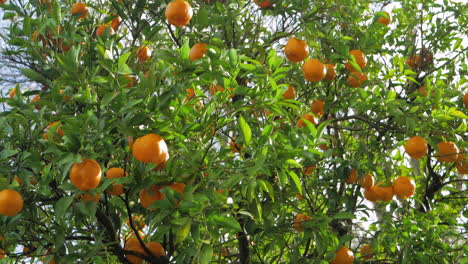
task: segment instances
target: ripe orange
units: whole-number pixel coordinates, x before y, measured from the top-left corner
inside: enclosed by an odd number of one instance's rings
[[[154,185],[149,188],[149,191],[148,189],[144,189],[140,191],[139,196],[141,205],[145,208],[146,208],[150,207],[153,203],[159,200],[165,199],[165,195],[159,191],[162,187]]]
[[[300,128],[305,127],[307,126],[304,120],[308,120],[310,122],[314,125],[318,124],[317,123],[314,116],[308,113],[306,113],[300,118],[297,124],[297,127]]]
[[[88,8],[85,3],[79,2],[72,5],[71,15],[77,15],[79,16],[78,19],[83,19],[87,17],[88,13]]]
[[[164,166],[169,158],[168,148],[163,138],[156,134],[152,133],[136,139],[133,144],[132,151],[133,156],[138,160],[145,163],[152,163],[158,165]]]
[[[400,198],[402,199],[406,199],[410,197],[414,194],[416,187],[414,180],[406,176],[401,176],[396,179],[393,183],[393,190],[396,195]]]
[[[138,81],[136,77],[129,74],[125,74],[124,77],[127,84],[126,88],[130,88],[134,87],[134,86]]]
[[[311,220],[311,217],[304,214],[297,214],[295,217],[293,224],[293,228],[297,231],[302,232],[304,231],[304,228],[302,227],[302,223]]]
[[[304,60],[309,54],[309,48],[306,41],[298,39],[293,37],[294,38],[290,38],[286,44],[284,49],[285,55],[289,61],[294,62],[299,62]]]
[[[327,72],[325,78],[329,81],[331,81],[336,78],[336,69],[335,71],[336,65],[330,64],[325,64],[326,66],[326,70]]]
[[[71,168],[69,173],[70,179],[73,185],[81,191],[85,191],[96,188],[99,184],[101,179],[101,169],[99,164],[95,160],[83,158],[81,163],[75,163]]]
[[[165,256],[165,250],[161,244],[157,242],[153,241],[148,243],[147,242],[146,246],[151,253],[155,256],[158,257]]]
[[[9,93],[9,97],[12,98],[16,95],[16,88],[11,88],[13,89],[10,89]]]
[[[187,102],[195,96],[195,90],[192,88],[188,88],[186,89],[187,95],[187,96],[184,102],[185,103]]]
[[[193,15],[193,11],[192,8],[189,3],[183,0],[174,0],[168,4],[165,11],[165,16],[169,23],[175,26],[179,27],[186,26],[190,21]]]
[[[380,201],[388,202],[392,200],[394,195],[394,192],[392,186],[382,187],[378,184],[373,187],[373,190],[377,196],[377,200]]]
[[[113,178],[121,178],[126,176],[126,174],[122,168],[118,168],[114,167],[112,168],[110,168],[106,173],[106,178],[110,179]],[[113,184],[112,186],[112,190],[108,191],[109,194],[117,196],[122,194],[124,193],[123,184]]]
[[[409,57],[405,60],[405,64],[409,65],[413,70],[415,70],[421,67],[422,65],[421,57],[418,55],[414,55]]]
[[[355,49],[357,50],[352,50],[348,53],[354,57],[356,62],[362,70],[366,65],[367,64],[367,60],[365,55],[361,50]],[[354,68],[351,64],[347,63],[345,63],[345,67],[351,72],[355,72],[357,69]]]
[[[359,180],[360,185],[364,188],[367,189],[373,186],[374,184],[374,178],[372,174],[371,173],[367,173],[364,177]]]
[[[145,254],[145,252],[143,248],[137,238],[130,238],[126,241],[125,245],[124,250],[129,251],[134,251],[141,254]],[[135,255],[129,254],[127,254],[126,257],[129,262],[133,264],[141,264],[143,261],[143,259]]]
[[[405,150],[408,155],[412,158],[417,160],[424,156],[427,153],[428,149],[425,139],[419,136],[414,136],[407,141],[405,145]]]
[[[121,19],[119,16],[115,17],[111,22],[111,26],[114,31],[117,31],[120,26],[122,20]]]
[[[273,3],[271,1],[267,0],[254,0],[254,1],[259,7],[264,8],[269,8],[273,6]]]
[[[313,101],[311,105],[311,112],[318,116],[320,116],[324,115],[325,107],[325,102],[322,100],[318,99],[318,100]]]
[[[282,95],[284,99],[293,100],[295,99],[295,90],[293,86],[291,85],[290,84],[288,88]]]
[[[205,48],[209,45],[205,43],[196,43],[191,49],[189,54],[189,58],[191,62],[192,62],[203,57],[207,50],[207,48]]]
[[[316,166],[307,166],[304,170],[303,174],[308,176],[311,175],[317,171],[317,170]]]
[[[347,178],[347,183],[350,184],[354,184],[356,182],[357,178],[357,171],[353,168],[351,168],[348,179]]]
[[[57,121],[51,123],[46,127],[45,132],[42,136],[45,140],[48,140],[48,130],[51,129],[52,129],[52,133],[55,134],[55,133],[62,137],[64,136],[64,133],[61,127],[62,125]],[[54,135],[54,140],[57,140]]]
[[[230,141],[230,145],[229,146],[233,153],[240,153],[240,152],[242,149],[242,145],[238,143],[235,143],[235,139]]]
[[[459,150],[457,146],[453,142],[449,141],[443,141],[437,144],[438,152],[439,150],[437,159],[442,162],[455,162],[458,160],[457,158]]]
[[[114,33],[114,31],[113,26],[112,28],[110,24],[103,24],[105,25],[101,25],[97,27],[96,31],[96,35],[99,36],[103,35],[108,27],[109,29],[109,35],[113,35]]]
[[[14,216],[18,214],[23,208],[24,203],[22,195],[18,192],[14,190],[10,189],[5,189],[1,191],[0,192],[0,215],[9,216]]]
[[[368,244],[364,244],[361,248],[360,251],[361,257],[366,260],[367,260],[371,259],[374,255],[374,253],[371,247],[372,246]]]
[[[384,11],[384,12],[388,17],[389,18],[382,16],[380,16],[377,21],[377,23],[379,23],[387,26],[391,23],[391,19],[392,19],[390,14],[388,12]]]
[[[2,249],[0,249],[0,259],[4,259],[2,258],[6,257],[5,251]],[[0,4],[2,4],[7,0],[2,1],[4,0],[0,0]]]
[[[468,92],[466,93],[465,94],[463,98],[463,103],[465,107],[468,107]]]
[[[377,202],[378,200],[378,196],[374,189],[374,186],[367,188],[364,190],[364,197],[368,200],[372,202]]]
[[[5,0],[0,0],[0,5],[5,3],[7,1]]]
[[[468,162],[466,159],[465,161],[457,162],[456,165],[457,171],[461,174],[468,174]]]
[[[347,82],[349,86],[353,88],[357,88],[361,86],[364,82],[368,80],[368,78],[366,74],[365,73],[355,72],[351,72],[348,77]]]
[[[133,224],[137,230],[142,230],[146,225],[145,223],[142,215],[134,215],[133,214],[132,219]],[[129,219],[126,222],[126,224],[129,226],[127,227],[131,227]]]
[[[150,57],[151,59],[151,49],[147,46],[142,46],[138,48],[137,52],[137,56],[140,61],[140,62],[145,63]]]
[[[81,200],[86,204],[87,204],[92,201],[93,202],[98,203],[100,199],[101,195],[100,194],[92,195],[88,193],[84,193],[77,198]]]
[[[174,183],[169,186],[169,187],[175,191],[179,193],[183,196],[184,194],[184,190],[186,186],[186,184],[182,183]]]
[[[334,259],[329,263],[332,264],[352,264],[354,260],[354,255],[352,251],[348,248],[346,246],[342,246],[336,253],[336,255]]]
[[[40,96],[41,95],[37,94],[31,99],[31,103],[36,103],[40,101],[41,99],[40,100]]]
[[[324,64],[318,60],[316,59],[309,59],[303,64],[302,69],[304,76],[305,79],[312,82],[321,81],[326,75],[326,68]]]

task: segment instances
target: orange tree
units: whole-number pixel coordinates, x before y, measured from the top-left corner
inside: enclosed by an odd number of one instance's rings
[[[467,87],[466,6],[459,1],[412,0],[392,1],[218,0],[164,0],[108,1],[0,0],[4,20],[9,20],[3,53],[4,61],[36,84],[33,88],[17,85],[0,99],[4,107],[0,115],[0,262],[9,263],[41,261],[47,263],[353,263],[460,263],[466,260],[466,190],[467,156]]]

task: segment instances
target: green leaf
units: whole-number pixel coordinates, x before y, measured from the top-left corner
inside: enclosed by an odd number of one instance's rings
[[[104,107],[108,104],[120,94],[119,92],[112,92],[107,94],[102,98],[101,102],[101,106]]]
[[[177,230],[176,233],[176,237],[175,242],[178,243],[179,243],[185,240],[188,236],[190,232],[192,220],[189,218],[185,218],[185,224],[181,225]]]
[[[242,136],[244,140],[244,145],[247,146],[250,144],[251,140],[252,133],[250,127],[243,117],[244,116],[239,116],[239,119],[238,119],[241,132]]]
[[[200,264],[206,264],[210,263],[213,255],[213,249],[212,245],[203,244],[200,255]]]
[[[69,196],[67,196],[60,198],[55,205],[55,213],[56,219],[57,219],[61,220],[64,216],[67,210],[70,206],[73,201],[73,197]]]
[[[229,60],[232,67],[237,67],[237,65],[239,62],[239,58],[237,54],[237,51],[234,49],[230,49],[228,55],[229,53]]]
[[[463,119],[468,119],[468,116],[462,112],[458,110],[457,110],[450,112],[450,114],[451,116]]]
[[[302,196],[302,185],[300,180],[296,173],[292,171],[288,171],[288,174],[295,184],[296,187],[300,195],[301,194]]]
[[[203,6],[198,10],[197,15],[198,22],[197,24],[202,28],[209,25],[209,13],[207,9]]]
[[[240,225],[236,219],[223,215],[218,215],[212,214],[208,219],[208,221],[215,225],[223,227],[229,230],[231,230],[241,232],[242,230]]]
[[[356,217],[355,215],[349,212],[343,211],[340,212],[333,216],[334,219],[355,219]]]

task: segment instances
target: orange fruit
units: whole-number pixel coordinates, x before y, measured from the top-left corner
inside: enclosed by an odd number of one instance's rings
[[[92,195],[88,193],[84,193],[77,198],[81,200],[86,204],[87,204],[92,201],[93,202],[98,203],[100,199],[101,195],[100,194]]]
[[[419,136],[414,136],[407,141],[405,145],[405,150],[408,155],[412,158],[417,160],[424,156],[427,152],[428,151],[428,147],[426,142],[425,139]]]
[[[138,48],[137,52],[137,56],[140,61],[140,62],[145,63],[150,57],[151,59],[151,49],[147,46],[142,46]]]
[[[42,136],[44,139],[48,140],[48,130],[51,129],[52,129],[52,133],[56,133],[61,137],[65,136],[64,135],[64,133],[61,127],[62,125],[57,121],[51,123],[46,127],[45,132]]]
[[[110,179],[115,178],[121,178],[126,176],[126,174],[122,168],[118,168],[114,167],[112,168],[110,168],[106,173],[106,178]],[[109,194],[117,196],[122,194],[124,193],[123,184],[112,184],[112,190],[108,191]]]
[[[140,161],[146,163],[151,163],[162,166],[166,164],[167,160],[169,159],[169,155],[167,146],[163,138],[156,134],[150,133],[135,140],[132,147],[132,153],[135,158]]]
[[[273,6],[273,3],[271,1],[267,0],[254,0],[254,1],[259,7],[264,8],[269,8]]]
[[[427,97],[427,90],[426,86],[422,86],[417,89],[419,90],[417,90],[420,95],[425,97],[426,95]]]
[[[306,113],[300,118],[297,124],[297,127],[300,128],[305,127],[307,126],[304,120],[308,120],[310,122],[314,125],[318,124],[317,123],[314,116],[310,114]]]
[[[388,202],[392,200],[394,195],[394,192],[392,186],[382,187],[378,184],[373,187],[373,190],[377,196],[377,200],[380,201]]]
[[[188,88],[186,89],[187,95],[187,96],[184,102],[185,103],[187,102],[195,96],[195,90],[192,88]]]
[[[378,196],[374,189],[374,186],[367,188],[364,190],[364,197],[368,200],[372,202],[377,202],[378,200]]]
[[[96,31],[96,35],[99,36],[103,35],[108,27],[109,29],[109,35],[113,35],[114,33],[114,29],[112,28],[110,24],[104,24],[106,25],[101,25],[97,27]]]
[[[317,171],[317,170],[316,166],[308,166],[304,169],[303,173],[308,176],[311,175]]]
[[[71,14],[74,15],[78,15],[78,19],[83,19],[87,17],[88,13],[88,8],[85,3],[79,2],[72,5]]]
[[[311,217],[304,214],[297,214],[295,217],[293,224],[293,228],[297,231],[302,232],[304,231],[304,228],[302,227],[302,223],[311,220]]]
[[[311,112],[318,116],[320,116],[324,115],[325,106],[325,102],[322,100],[318,99],[318,100],[313,101],[311,105]]]
[[[9,97],[12,98],[16,95],[16,88],[11,88],[13,89],[10,89],[9,93]]]
[[[442,162],[455,162],[458,160],[457,158],[459,151],[457,146],[453,142],[449,141],[443,141],[437,144],[438,151],[437,159]]]
[[[463,98],[463,103],[465,107],[468,107],[468,92],[466,93],[465,94]]]
[[[137,238],[130,238],[126,241],[125,245],[124,250],[129,251],[134,251],[138,253],[146,255],[145,254],[145,252],[143,248]],[[129,254],[127,254],[126,257],[129,262],[133,264],[141,264],[143,261],[143,259],[135,255]]]
[[[205,48],[209,45],[205,43],[198,43],[194,45],[193,45],[190,51],[189,56],[190,61],[192,62],[203,57],[207,50],[207,48]]]
[[[0,249],[0,259],[4,259],[2,258],[6,257],[6,254],[4,250],[2,249]],[[3,4],[4,2],[0,0],[0,4]]]
[[[355,72],[351,72],[348,77],[347,82],[349,86],[353,88],[357,88],[361,86],[364,82],[365,81],[369,80],[368,79],[367,75],[365,73]]]
[[[384,11],[384,13],[389,17],[380,16],[377,21],[377,23],[379,23],[387,26],[391,23],[391,19],[392,19],[390,14],[388,12]]]
[[[147,242],[146,246],[151,253],[155,256],[158,257],[165,256],[165,250],[161,244],[157,242],[153,241],[148,243]]]
[[[422,65],[421,57],[418,55],[414,55],[409,57],[405,60],[405,64],[409,65],[413,70],[415,70],[421,67]]]
[[[360,251],[361,257],[366,260],[367,260],[371,259],[374,255],[374,253],[371,247],[372,246],[368,244],[364,244],[361,248]]]
[[[284,49],[285,55],[289,61],[294,62],[299,62],[304,60],[309,54],[309,48],[306,41],[298,39],[293,37],[294,38],[290,38],[286,44]]]
[[[148,189],[144,189],[140,191],[139,196],[141,205],[145,208],[146,208],[150,207],[153,203],[159,200],[165,199],[165,195],[159,191],[162,187],[154,185],[149,188],[149,191]]]
[[[184,190],[186,186],[186,184],[182,183],[173,183],[175,184],[171,184],[169,187],[180,194],[181,195],[183,196],[184,194]]]
[[[41,95],[38,94],[34,95],[35,96],[31,99],[31,103],[36,103],[40,101],[41,99],[40,100],[40,96]]]
[[[295,99],[295,90],[293,86],[291,85],[290,84],[288,88],[282,95],[284,99],[293,100]]]
[[[357,178],[357,171],[353,168],[351,168],[347,181],[348,184],[354,184],[356,182]]]
[[[304,76],[305,79],[312,82],[321,81],[326,75],[326,68],[324,64],[318,60],[316,59],[309,59],[303,64],[302,69]]]
[[[137,230],[142,230],[146,225],[145,223],[142,215],[133,215],[132,217],[132,221],[134,225]],[[131,227],[129,219],[126,222],[126,224],[129,226],[127,227]]]
[[[0,5],[5,3],[7,1],[5,0],[0,0]]]
[[[240,153],[241,149],[242,149],[242,145],[238,143],[235,143],[235,139],[230,141],[229,147],[232,151],[234,153]]]
[[[83,158],[81,163],[74,163],[69,172],[70,179],[73,185],[81,191],[85,191],[96,188],[99,184],[101,179],[101,169],[99,164],[95,160]]]
[[[20,186],[22,183],[21,179],[17,176],[14,176],[13,181],[16,181]]]
[[[189,3],[183,0],[174,0],[167,5],[165,12],[165,16],[169,23],[175,26],[179,27],[186,26],[190,21],[193,15],[193,11],[192,8]]]
[[[23,208],[24,203],[22,195],[18,192],[14,190],[10,189],[5,189],[1,191],[0,192],[0,215],[9,216],[14,216],[18,214]]]
[[[373,186],[374,184],[374,178],[372,174],[371,173],[367,173],[364,177],[359,180],[360,185],[364,188],[367,189]]]
[[[118,15],[117,18],[116,16],[113,20],[112,18],[111,25],[112,29],[115,31],[117,31],[120,26],[122,20],[121,19]]]
[[[332,64],[325,64],[327,73],[326,74],[325,78],[329,81],[331,81],[336,78],[336,69],[335,71],[336,66]]]
[[[400,198],[402,199],[406,199],[410,197],[415,193],[416,185],[413,179],[410,178],[406,176],[401,176],[396,179],[393,183],[393,190],[395,194],[396,195]]]
[[[351,55],[355,58],[355,61],[361,69],[361,70],[366,66],[367,62],[367,60],[365,55],[361,50],[355,49],[357,50],[352,50],[348,53]],[[351,64],[347,63],[345,63],[345,67],[351,72],[353,72],[357,71]]]
[[[130,88],[134,87],[134,86],[138,81],[136,77],[129,74],[125,74],[124,77],[127,84],[126,88]]]
[[[462,174],[468,174],[468,159],[466,158],[466,154],[460,154],[458,157],[459,162],[456,163],[456,167],[459,173]]]
[[[342,246],[336,253],[336,255],[334,259],[329,263],[332,264],[352,264],[354,260],[354,255],[352,251],[348,248],[346,246]]]

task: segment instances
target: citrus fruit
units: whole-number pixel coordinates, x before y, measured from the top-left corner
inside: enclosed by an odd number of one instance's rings
[[[373,187],[373,190],[377,196],[377,201],[381,201],[388,202],[392,200],[394,195],[394,192],[392,186],[383,187],[378,184]]]
[[[321,81],[326,75],[326,68],[324,64],[318,60],[316,59],[309,59],[303,64],[302,69],[304,76],[304,78],[308,81],[314,82]]]
[[[86,204],[90,203],[88,202],[93,202],[98,203],[100,199],[101,195],[100,194],[92,195],[88,193],[85,193],[77,197],[81,200]]]
[[[326,74],[325,78],[329,81],[331,81],[336,78],[336,69],[335,71],[336,65],[330,64],[325,64],[327,73]]]
[[[165,16],[169,23],[175,26],[179,27],[186,26],[190,21],[193,15],[193,11],[191,5],[187,2],[183,0],[172,0],[167,6],[165,12]]]
[[[61,137],[65,136],[64,135],[64,133],[61,127],[62,125],[57,121],[51,123],[46,127],[45,132],[42,136],[45,140],[48,140],[48,132],[51,128],[52,130],[50,131],[54,134],[56,133],[57,134]],[[54,135],[54,139],[54,140],[58,140],[55,137]]]
[[[412,137],[406,142],[405,146],[405,150],[408,155],[412,158],[415,159],[419,159],[424,156],[427,152],[428,151],[428,147],[426,142],[425,139],[419,136],[416,136]]]
[[[294,62],[299,62],[305,59],[309,54],[309,48],[306,41],[298,39],[293,37],[294,38],[290,38],[286,44],[284,49],[285,55],[289,61]]]
[[[311,105],[311,112],[318,116],[320,116],[324,115],[325,107],[325,102],[323,100],[317,99],[319,100],[314,100]]]
[[[377,23],[379,23],[387,26],[391,23],[391,19],[392,19],[390,14],[388,12],[384,11],[383,11],[387,16],[388,17],[381,16],[378,18]]]
[[[304,229],[302,226],[302,223],[307,221],[311,220],[311,217],[304,214],[297,214],[295,217],[293,225],[293,228],[297,231],[301,232],[305,230]]]
[[[368,260],[372,258],[374,254],[373,249],[372,251],[371,245],[367,244],[365,244],[361,247],[360,251],[361,257],[366,260]]]
[[[16,94],[16,88],[12,88],[11,90],[10,88],[9,95],[10,98],[14,98],[14,97]]]
[[[18,192],[14,190],[10,189],[5,189],[1,191],[0,192],[0,215],[9,216],[14,216],[18,214],[23,208],[24,203],[22,195]]]
[[[70,179],[73,185],[80,190],[85,191],[96,188],[99,184],[101,179],[101,169],[99,164],[95,160],[83,158],[81,163],[74,163],[69,172]]]
[[[308,166],[304,169],[303,173],[308,176],[311,175],[317,171],[317,170],[316,166]]]
[[[111,26],[114,31],[117,31],[120,26],[122,20],[121,19],[118,15],[117,17],[113,18],[111,22]]]
[[[259,7],[264,8],[269,8],[273,6],[273,3],[271,1],[267,0],[254,0],[254,1]]]
[[[122,168],[118,168],[114,167],[112,168],[110,168],[106,173],[106,178],[110,179],[115,178],[121,178],[126,176],[126,174]],[[124,193],[123,184],[112,184],[112,190],[108,191],[109,194],[117,196],[122,194]]]
[[[160,243],[153,241],[148,243],[147,242],[146,246],[151,253],[155,256],[157,257],[166,256],[165,251],[163,247]]]
[[[282,96],[284,99],[293,100],[295,99],[295,90],[293,86],[291,85],[289,85],[287,90],[282,94]]]
[[[367,65],[367,60],[365,54],[360,50],[356,49],[350,51],[349,54],[354,57],[356,63],[357,63],[361,70]],[[351,72],[356,72],[357,70],[349,63],[345,63],[345,67]]]
[[[124,250],[128,251],[132,251],[145,255],[145,252],[143,248],[137,238],[130,238],[126,241],[125,245]],[[135,255],[130,254],[126,254],[126,257],[128,261],[132,264],[141,264],[143,261],[143,259]]]
[[[312,114],[306,113],[300,118],[297,124],[297,127],[300,128],[307,126],[304,120],[306,120],[310,122],[314,125],[318,124],[317,123],[314,116]]]
[[[203,57],[207,50],[207,48],[205,48],[209,45],[205,43],[196,43],[191,49],[189,53],[189,60],[192,62]]]
[[[169,159],[169,155],[167,146],[163,138],[156,134],[152,133],[139,138],[134,141],[132,148],[132,153],[135,158],[140,161],[146,163],[152,163],[158,165],[165,165],[167,160]]]
[[[405,60],[405,64],[409,65],[414,71],[422,66],[421,57],[418,55],[414,55],[409,57]]]
[[[113,35],[114,34],[114,30],[111,26],[110,24],[103,24],[105,25],[101,25],[97,27],[96,31],[96,35],[99,36],[103,35],[108,27],[109,29],[109,35]]]
[[[367,189],[373,186],[374,184],[374,178],[372,174],[371,173],[367,173],[364,177],[359,180],[360,185],[364,188]]]
[[[171,184],[169,187],[180,194],[181,195],[183,196],[184,194],[184,190],[186,186],[186,184],[182,183],[173,183],[175,184]]]
[[[468,107],[468,92],[466,93],[465,94],[463,98],[463,103],[465,107]]]
[[[146,208],[150,207],[153,203],[159,200],[165,199],[165,195],[159,191],[162,188],[159,186],[154,186],[156,185],[152,186],[148,189],[144,189],[140,191],[139,196],[141,205],[145,208]]]
[[[378,200],[378,196],[376,192],[374,190],[374,186],[367,188],[364,190],[364,197],[369,201],[373,202],[377,202]]]
[[[406,199],[410,197],[414,194],[416,187],[414,180],[406,176],[399,176],[393,183],[393,190],[395,194],[396,195],[400,198],[402,199]]]
[[[348,77],[347,80],[348,85],[353,88],[357,88],[361,86],[364,82],[365,81],[369,80],[368,79],[367,75],[365,73],[357,72],[351,72]]]
[[[77,15],[78,17],[78,19],[83,19],[87,17],[88,13],[88,8],[85,3],[79,2],[76,3],[72,5],[71,14],[73,15]]]
[[[150,57],[151,59],[151,49],[147,46],[142,46],[138,48],[137,52],[137,56],[140,61],[140,62],[145,63]]]
[[[351,168],[347,181],[348,184],[354,184],[356,182],[357,178],[357,171],[353,168]]]
[[[348,248],[346,246],[342,246],[336,253],[335,258],[329,263],[332,264],[352,264],[354,260],[354,255],[352,251]]]
[[[453,142],[449,141],[443,141],[437,144],[438,151],[437,158],[437,159],[442,162],[455,162],[458,160],[457,157],[459,153],[458,147]]]

